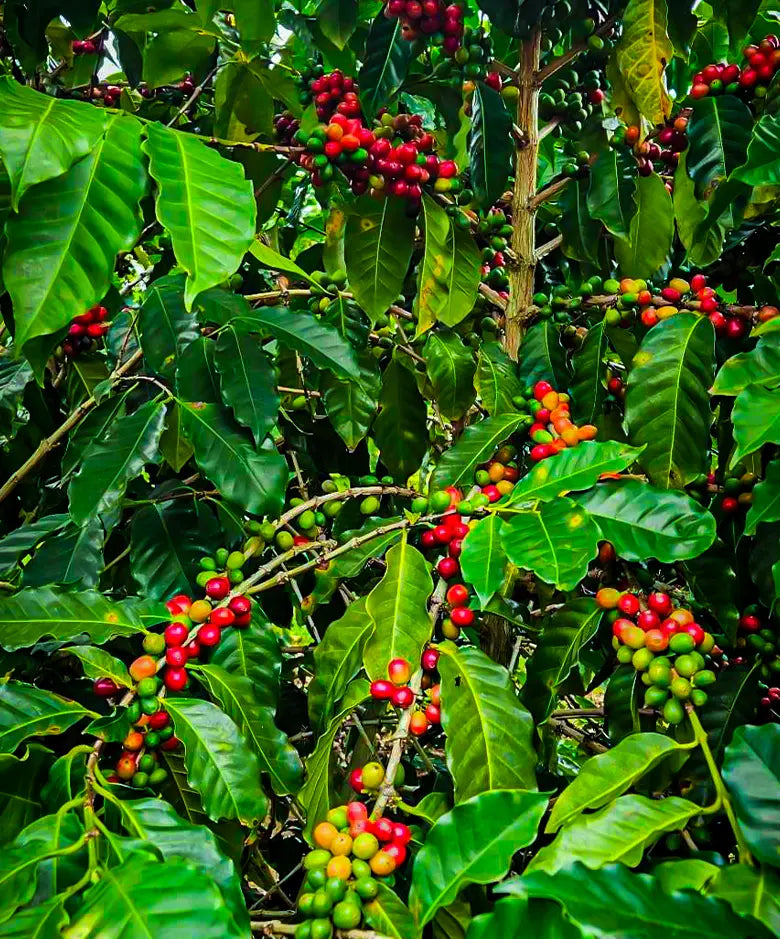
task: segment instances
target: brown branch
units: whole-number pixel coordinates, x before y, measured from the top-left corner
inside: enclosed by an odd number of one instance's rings
[[[252,920],[250,924],[252,932],[259,933],[269,936],[275,935],[294,936],[298,926],[294,924],[285,923],[278,920]],[[362,930],[358,929],[344,930],[336,929],[333,934],[339,939],[390,939],[392,938],[372,930]]]
[[[569,184],[571,177],[566,176],[554,182],[537,193],[530,201],[530,205],[532,209],[536,209],[540,205],[554,197],[557,193],[563,190]]]
[[[285,162],[274,170],[267,178],[254,192],[254,198],[257,199],[271,186],[276,179],[281,178],[289,167],[295,164],[295,162],[292,158],[288,156]]]
[[[168,123],[166,127],[172,127],[181,116],[195,103],[202,93],[207,85],[215,75],[220,66],[215,66],[205,77],[200,84],[196,86],[190,96],[184,102]]]
[[[585,39],[573,44],[566,52],[549,62],[542,68],[537,71],[536,76],[536,80],[540,84],[549,77],[567,65],[581,53],[588,48],[588,40]],[[592,35],[601,36],[610,31],[616,22],[616,17],[610,16],[596,29]]]
[[[558,235],[535,250],[534,255],[535,260],[539,260],[557,248],[562,244],[563,239],[563,235]]]
[[[538,137],[540,141],[545,138],[557,127],[561,124],[562,120],[561,116],[555,116],[539,130]]]

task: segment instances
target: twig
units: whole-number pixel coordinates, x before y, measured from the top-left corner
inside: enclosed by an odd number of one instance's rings
[[[581,53],[587,49],[588,45],[587,38],[572,45],[566,52],[547,63],[544,67],[540,68],[536,75],[536,80],[541,83],[564,67]],[[592,35],[602,36],[612,28],[616,20],[615,16],[610,16],[596,29]]]
[[[537,193],[530,201],[531,208],[536,209],[540,205],[549,200],[568,185],[571,178],[567,176],[554,182]]]
[[[554,719],[569,719],[604,717],[604,708],[576,709],[571,709],[564,709],[553,711],[550,716]]]
[[[563,239],[563,235],[558,235],[538,248],[534,254],[535,259],[538,260],[550,253],[562,244]]]
[[[220,66],[218,65],[213,68],[205,77],[200,84],[195,87],[188,99],[186,99],[182,105],[167,124],[166,127],[172,127],[177,121],[197,100],[204,90],[206,86],[214,76]]]
[[[575,740],[584,747],[598,753],[607,752],[608,747],[588,738],[584,733],[570,726],[562,721],[551,720],[550,723],[558,730],[565,735]]]
[[[278,935],[293,936],[298,928],[295,924],[284,923],[278,920],[252,920],[250,924],[252,932],[261,933],[268,935]],[[372,930],[361,930],[357,929],[347,930],[336,929],[333,934],[339,939],[390,939],[392,938]]]
[[[538,137],[540,141],[550,134],[553,130],[561,124],[562,120],[561,116],[555,116],[539,130]]]

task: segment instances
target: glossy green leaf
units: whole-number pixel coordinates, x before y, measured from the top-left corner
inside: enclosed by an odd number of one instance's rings
[[[386,677],[387,662],[399,657],[413,663],[418,662],[423,648],[431,636],[432,625],[428,609],[428,601],[433,589],[433,582],[423,555],[404,538],[388,550],[386,557],[386,569],[382,579],[366,598],[366,611],[375,627],[363,650],[363,664],[371,681]]]
[[[360,97],[363,111],[367,118],[372,119],[380,108],[387,106],[404,81],[413,56],[413,44],[403,38],[400,19],[386,17],[380,11],[371,24],[362,65],[357,78],[360,89]],[[390,203],[396,200],[389,199],[382,201]]]
[[[671,100],[667,91],[664,72],[666,65],[672,61],[674,50],[667,34],[667,6],[665,0],[630,0],[622,19],[623,32],[615,50],[616,63],[622,77],[626,91],[642,116],[653,125],[662,124],[671,111]]]
[[[491,417],[508,411],[512,413],[516,410],[512,404],[512,398],[522,394],[523,388],[517,376],[517,364],[511,360],[498,342],[482,342],[477,354],[477,367],[474,383],[482,405]]]
[[[562,451],[553,458],[539,462],[515,486],[506,505],[512,506],[537,500],[548,501],[570,492],[589,488],[595,485],[603,473],[616,473],[629,467],[639,456],[641,449],[612,441],[601,442],[588,441]]]
[[[751,916],[765,924],[772,933],[776,935],[780,932],[780,878],[771,868],[763,867],[759,870],[744,864],[732,864],[719,869],[719,876],[709,889],[709,893],[726,901],[734,911],[744,916]]]
[[[774,388],[780,381],[780,333],[774,332],[763,336],[752,351],[739,353],[726,360],[718,371],[712,389],[712,394],[721,395],[736,395],[751,385],[758,384]]]
[[[13,303],[16,328],[15,343],[20,349],[32,339],[60,331],[76,316],[102,299],[109,288],[117,254],[132,247],[142,230],[139,203],[147,188],[147,179],[140,148],[141,125],[134,118],[119,116],[111,119],[106,133],[86,157],[75,164],[65,175],[50,179],[29,191],[17,215],[11,215],[6,226],[8,243],[3,264],[3,280]]]
[[[194,451],[191,444],[186,438],[184,434],[181,409],[175,401],[167,410],[165,424],[163,432],[160,438],[160,451],[165,462],[176,472],[179,473],[193,455]]]
[[[133,688],[133,683],[126,666],[120,659],[95,646],[84,645],[70,647],[64,651],[77,658],[81,663],[85,677],[94,680],[101,677],[110,677],[118,687]]]
[[[314,283],[310,275],[294,262],[267,245],[257,237],[252,243],[250,251],[260,263],[261,267],[292,274],[294,278]]]
[[[24,740],[34,736],[48,736],[62,733],[85,717],[97,715],[77,702],[63,698],[53,693],[22,682],[4,680],[0,685],[0,753],[13,753]]]
[[[686,858],[666,861],[654,865],[652,869],[653,875],[661,884],[664,890],[669,894],[682,889],[690,889],[701,892],[708,883],[718,876],[720,870],[717,866],[699,858]]]
[[[350,685],[342,701],[341,708],[321,735],[313,752],[306,759],[306,780],[298,795],[298,800],[306,812],[306,824],[303,835],[309,840],[315,825],[324,820],[330,807],[336,804],[335,799],[336,782],[334,768],[331,764],[335,739],[345,718],[357,706],[369,698],[369,686],[367,682],[359,679]]]
[[[431,481],[431,487],[440,489],[449,486],[469,486],[473,481],[474,472],[480,464],[488,461],[499,447],[510,438],[523,422],[523,416],[515,412],[488,418],[466,428],[456,444],[442,455]]]
[[[389,532],[379,533],[373,538],[333,559],[329,570],[336,578],[346,578],[355,577],[362,573],[368,559],[381,556],[387,548],[401,539],[403,532],[396,529]],[[344,538],[362,537],[372,531],[385,528],[400,518],[382,518],[369,519],[361,528],[344,532]]]
[[[77,468],[90,446],[94,442],[103,440],[115,420],[125,414],[130,391],[123,394],[108,397],[93,408],[69,435],[67,447],[62,460],[63,475],[68,476]]]
[[[236,503],[252,514],[275,516],[281,510],[287,481],[287,463],[269,441],[256,449],[241,430],[232,423],[224,410],[215,404],[182,404],[185,430],[195,449],[195,460],[199,468],[217,487],[225,498]]]
[[[15,357],[10,349],[0,354],[0,411],[8,412],[4,422],[13,420],[16,416],[18,407],[20,403],[26,387],[34,378],[33,371],[30,366],[25,360]],[[3,229],[5,220],[2,213],[0,213],[0,233]],[[3,286],[0,282],[0,292]]]
[[[475,398],[474,381],[475,365],[472,351],[455,332],[435,332],[429,333],[423,353],[434,392],[436,402],[443,417],[447,420],[459,419],[473,403]]]
[[[105,129],[106,119],[105,113],[84,103],[56,98],[33,90],[8,75],[0,78],[0,155],[10,178],[11,190],[11,207],[18,212],[20,199],[30,187],[62,175],[94,148]]]
[[[723,632],[731,643],[736,639],[739,616],[738,602],[739,596],[739,584],[735,573],[733,551],[717,538],[710,547],[703,553],[686,561],[684,566],[688,583],[697,601],[712,612]]]
[[[624,795],[594,813],[580,816],[561,828],[552,844],[540,849],[526,869],[528,873],[542,871],[553,874],[577,861],[592,869],[596,869],[617,860],[632,867],[639,864],[647,847],[655,843],[662,834],[684,828],[691,818],[700,813],[700,806],[688,800],[673,796],[660,800],[654,800],[638,795]]]
[[[254,691],[254,684],[249,677],[234,674],[217,665],[210,664],[199,667],[198,674],[205,682],[212,696],[227,716],[234,722],[244,739],[259,759],[261,771],[268,775],[274,790],[279,796],[297,791],[302,781],[303,769],[298,753],[288,741],[286,735],[274,725],[274,708],[261,707]]]
[[[615,254],[621,273],[626,276],[649,278],[654,275],[666,261],[671,250],[674,233],[674,216],[671,197],[662,178],[654,173],[648,177],[638,177],[634,199],[637,208],[631,220],[628,238],[615,239]],[[655,0],[634,0],[634,2],[655,3]]]
[[[380,451],[382,462],[395,478],[405,480],[418,469],[427,449],[426,405],[418,390],[414,376],[395,356],[383,372],[381,394],[379,399],[380,411],[374,423],[374,439]]]
[[[430,329],[437,322],[453,327],[471,313],[477,296],[480,280],[481,258],[474,239],[470,232],[455,224],[442,207],[427,193],[423,198],[423,209],[425,248],[422,263],[418,270],[417,296],[418,334]]]
[[[2,806],[0,810],[0,842],[4,845],[16,838],[20,831],[41,815],[43,809],[42,798],[44,794],[43,789],[49,775],[54,757],[51,751],[42,745],[32,743],[27,747],[22,758],[9,754],[0,754],[0,785],[4,794]]]
[[[760,385],[750,385],[737,395],[732,414],[734,436],[737,446],[729,462],[732,467],[746,456],[756,451],[766,443],[780,443],[780,396],[777,391],[768,389]]]
[[[63,641],[72,640],[82,635],[87,635],[94,644],[101,644],[116,636],[130,637],[144,631],[143,606],[137,601],[112,602],[99,593],[87,591],[77,593],[56,591],[48,587],[23,590],[12,596],[0,598],[0,645],[7,651],[30,647],[43,638],[50,637]],[[158,623],[167,618],[166,608],[161,605]]]
[[[214,704],[192,698],[177,697],[166,699],[166,709],[173,719],[176,735],[184,743],[186,771],[189,782],[200,795],[206,812],[214,822],[222,818],[236,819],[250,826],[263,818],[267,811],[268,801],[260,785],[260,764],[255,752],[248,747],[234,721]]]
[[[780,181],[780,166],[777,159],[777,154],[780,147],[780,113],[763,115],[753,128],[749,144],[745,163],[734,171],[733,178],[749,185],[757,186],[777,185]]]
[[[626,479],[603,482],[587,492],[577,495],[577,501],[597,524],[604,539],[613,543],[618,554],[627,560],[637,561],[653,557],[665,563],[696,557],[712,545],[715,538],[715,521],[712,515],[686,494],[659,490],[636,479]]]
[[[356,5],[350,0],[320,0],[318,11],[322,32],[338,49],[343,49],[354,32],[357,25],[358,11]]]
[[[385,312],[401,292],[408,270],[414,244],[415,223],[407,214],[403,199],[387,198],[378,201],[365,194],[357,200],[347,217],[344,242],[345,262],[351,290],[359,306],[373,319]]]
[[[238,927],[217,885],[193,864],[176,857],[168,858],[163,864],[145,855],[132,856],[121,865],[104,871],[100,880],[84,893],[82,905],[63,935],[68,939],[146,939],[150,936],[186,930],[191,935],[238,937],[245,936],[245,930]],[[166,889],[159,889],[162,881]]]
[[[279,344],[292,351],[310,358],[316,366],[326,369],[343,378],[357,379],[361,372],[354,347],[333,327],[325,324],[302,310],[293,311],[280,307],[269,307],[256,310],[233,321],[235,326],[272,335]]]
[[[109,529],[116,522],[127,484],[141,473],[146,464],[160,462],[159,443],[165,416],[165,405],[159,401],[152,401],[144,405],[131,415],[119,418],[112,424],[103,440],[92,442],[79,470],[72,480],[68,491],[71,516],[76,523],[83,524],[92,517],[99,516]]]
[[[335,430],[349,449],[354,450],[365,437],[377,413],[382,386],[380,374],[375,360],[368,350],[358,354],[360,373],[358,378],[342,380],[331,373],[323,375],[321,381],[321,388],[325,410]]]
[[[507,185],[507,179],[511,169],[514,146],[512,135],[512,117],[500,94],[479,80],[473,94],[471,106],[471,125],[469,133],[468,148],[471,183],[478,204],[483,207],[491,205],[501,196]]]
[[[582,346],[572,355],[573,376],[571,384],[572,406],[572,414],[575,422],[592,424],[597,421],[601,414],[606,395],[606,367],[604,360],[608,347],[607,335],[603,323],[598,323],[589,329]]]
[[[493,908],[492,912],[475,917],[468,931],[467,939],[493,939],[498,936],[517,935],[530,926],[533,930],[534,939],[581,939],[584,933],[563,914],[560,907],[550,901],[534,899],[529,901],[516,897],[507,897],[499,901]]]
[[[240,165],[225,158],[193,136],[175,131],[155,122],[147,125],[147,140],[143,147],[150,159],[150,172],[158,186],[156,205],[158,219],[170,232],[176,259],[188,275],[185,287],[185,305],[190,310],[197,295],[227,279],[235,272],[254,239],[256,208],[251,184],[246,181]]]
[[[103,566],[103,551],[104,535],[103,526],[99,518],[92,518],[80,526],[71,523],[54,537],[50,537],[39,547],[31,561],[23,569],[22,583],[26,587],[37,587],[53,584],[74,586],[84,589],[93,588],[97,586]]]
[[[467,801],[461,802],[437,821],[428,834],[422,849],[415,859],[409,898],[410,907],[420,927],[429,922],[440,908],[454,901],[459,891],[470,883],[486,884],[502,879],[508,871],[514,854],[534,841],[549,798],[546,794],[521,789],[479,793]]]
[[[699,266],[707,266],[720,256],[723,245],[726,227],[725,214],[716,219],[709,219],[709,203],[697,200],[694,181],[687,175],[686,162],[687,153],[683,152],[680,157],[674,178],[673,202],[675,219],[678,235],[692,264]]]
[[[279,405],[279,396],[276,390],[276,380],[270,360],[260,347],[258,340],[242,330],[229,326],[220,332],[215,351],[215,366],[220,378],[220,386],[224,403],[231,408],[238,422],[250,429],[258,446],[275,424]]]
[[[669,895],[650,874],[635,874],[623,864],[611,865],[594,872],[581,863],[574,862],[552,875],[538,871],[529,872],[499,887],[501,892],[524,896],[549,898],[560,904],[570,920],[581,927],[587,935],[619,936],[623,939],[699,939],[704,934],[715,939],[728,939],[745,935],[744,921],[731,911],[725,902],[689,891],[679,891]],[[760,927],[750,933],[751,939],[769,939],[769,932]]]
[[[244,628],[227,630],[224,634],[219,646],[212,651],[209,664],[218,665],[230,673],[251,679],[259,706],[272,708],[276,706],[279,696],[279,682],[282,658],[278,635],[273,630],[270,623],[262,617],[260,609],[255,607],[250,625]]]
[[[560,342],[560,333],[547,319],[531,326],[524,335],[519,352],[518,377],[527,385],[532,385],[542,379],[551,381],[555,387],[566,387],[568,383],[565,354]]]
[[[314,676],[308,687],[308,713],[313,724],[321,727],[329,723],[350,682],[357,674],[362,666],[364,648],[375,627],[366,609],[366,599],[361,597],[354,601],[340,618],[330,623],[320,642],[314,650]]]
[[[578,774],[563,791],[556,801],[545,830],[549,832],[555,832],[585,811],[600,808],[625,792],[647,773],[668,756],[681,750],[680,746],[673,738],[657,733],[640,733],[626,737],[611,750],[594,756],[587,760]]]
[[[563,241],[561,249],[567,257],[594,264],[598,263],[598,243],[603,234],[601,223],[592,215],[588,203],[588,182],[583,179],[575,179],[568,184],[559,197],[558,201],[561,211],[559,224]]]
[[[580,663],[580,654],[597,633],[604,612],[591,598],[581,597],[570,601],[561,609],[546,619],[534,650],[526,665],[527,678],[522,691],[522,699],[539,724],[546,719],[554,707],[560,693]]]
[[[765,479],[756,485],[753,491],[753,501],[746,517],[745,534],[755,534],[758,525],[764,522],[771,522],[780,520],[780,459],[774,459],[767,464],[765,475]]]
[[[765,724],[761,726],[738,727],[725,751],[722,772],[740,828],[753,855],[761,862],[777,867],[780,863],[780,832],[777,824],[780,811],[780,727],[774,724]]]
[[[640,682],[639,673],[630,665],[618,665],[609,679],[604,697],[605,727],[611,742],[615,744],[630,735],[636,733],[641,729],[638,710],[642,703],[644,687]]]
[[[199,75],[203,74],[215,45],[213,37],[197,31],[199,24],[195,15],[183,18],[183,28],[167,28],[155,33],[144,48],[142,78],[151,87],[174,84],[189,72]],[[187,23],[187,18],[194,22]]]
[[[541,504],[538,508],[515,512],[506,518],[501,531],[503,546],[510,561],[517,566],[534,572],[539,578],[564,590],[572,590],[587,573],[589,563],[597,554],[599,530],[586,512],[570,499],[563,497]]]
[[[688,174],[695,182],[697,195],[701,197],[710,191],[714,184],[730,174],[734,169],[744,163],[753,122],[752,116],[746,104],[736,96],[730,95],[708,96],[692,101],[692,111],[687,130],[689,145],[686,155],[686,167]]]
[[[10,920],[0,926],[0,938],[5,939],[60,939],[63,929],[69,920],[64,904],[63,896],[57,896],[43,903],[18,910]]]
[[[363,905],[363,913],[367,926],[390,939],[418,939],[419,931],[412,913],[394,891],[380,881],[377,897]]]
[[[714,331],[708,318],[689,313],[681,313],[661,322],[646,335],[628,378],[624,422],[631,443],[646,446],[639,461],[654,483],[661,488],[681,488],[707,469],[711,413],[707,390],[711,384],[714,372]]]
[[[608,149],[601,152],[590,170],[587,194],[587,204],[591,215],[603,223],[612,235],[625,238],[629,236],[631,218],[636,210],[634,198],[637,176],[630,156],[617,149]]]
[[[0,573],[6,574],[11,570],[45,538],[62,529],[69,522],[69,516],[65,514],[53,514],[44,516],[36,521],[21,526],[10,532],[0,540]]]
[[[508,671],[475,647],[456,647],[453,643],[445,642],[437,646],[441,654],[438,665],[442,680],[442,726],[446,735],[445,749],[447,764],[454,781],[456,803],[464,802],[474,795],[494,789],[536,789],[535,773],[536,755],[532,745],[533,719],[518,699]]]
[[[171,373],[176,360],[185,348],[201,336],[195,315],[185,309],[184,296],[185,278],[181,275],[168,275],[153,282],[149,287],[139,314],[139,322],[142,346],[146,360],[155,371],[164,375]]]
[[[260,75],[251,62],[231,60],[226,62],[216,75],[214,104],[216,117],[214,128],[215,136],[225,140],[241,142],[252,142],[261,134],[267,137],[272,135],[274,110],[273,99],[267,90]]]
[[[481,609],[485,608],[494,594],[501,586],[504,580],[507,557],[501,537],[502,519],[498,514],[492,514],[476,522],[463,541],[461,554],[459,558],[463,577],[474,589],[479,599]]]

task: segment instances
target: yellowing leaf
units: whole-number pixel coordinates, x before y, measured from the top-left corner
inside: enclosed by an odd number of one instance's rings
[[[667,33],[667,10],[665,0],[630,0],[623,18],[623,34],[616,48],[616,61],[624,82],[625,90],[636,106],[641,116],[653,124],[662,124],[671,111],[671,100],[667,91],[664,72],[673,55],[673,48]]]

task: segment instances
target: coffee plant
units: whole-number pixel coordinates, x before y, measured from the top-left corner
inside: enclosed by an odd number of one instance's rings
[[[0,939],[293,936],[302,939],[471,939],[514,936],[643,939],[763,939],[780,934],[780,129],[780,14],[757,0],[224,0],[5,0],[0,20]]]

